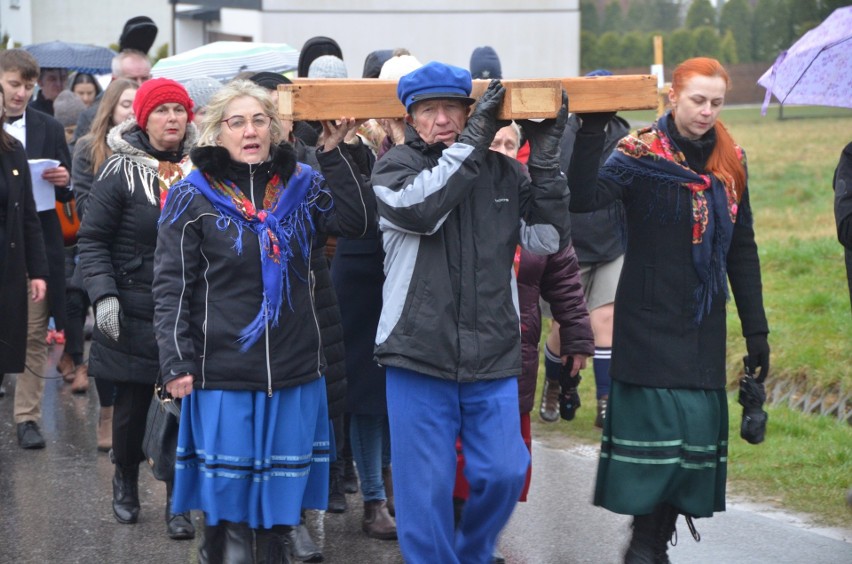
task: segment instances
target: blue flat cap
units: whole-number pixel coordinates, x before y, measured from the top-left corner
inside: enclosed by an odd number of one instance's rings
[[[469,97],[472,87],[471,74],[465,69],[433,61],[399,78],[397,93],[400,100],[408,112],[414,103],[429,99],[459,99],[468,104],[474,103],[476,99]]]

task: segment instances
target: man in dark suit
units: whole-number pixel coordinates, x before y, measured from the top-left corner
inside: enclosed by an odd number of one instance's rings
[[[48,260],[48,299],[37,302],[30,299],[28,310],[28,329],[25,371],[18,375],[15,394],[14,416],[16,424],[19,445],[26,449],[42,448],[46,445],[37,424],[41,416],[41,403],[44,386],[44,373],[48,352],[46,340],[49,316],[53,316],[58,330],[64,328],[65,316],[64,242],[55,205],[45,205],[38,213]],[[38,62],[27,52],[20,49],[0,51],[0,80],[5,92],[4,108],[6,116],[5,130],[24,145],[28,159],[53,159],[59,161],[60,165],[46,170],[40,177],[54,186],[55,197],[61,201],[66,201],[73,197],[70,187],[70,171],[71,158],[63,128],[53,117],[27,107],[40,72]]]

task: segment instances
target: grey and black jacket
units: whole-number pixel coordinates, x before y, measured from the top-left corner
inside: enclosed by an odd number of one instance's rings
[[[551,254],[568,244],[570,235],[567,182],[556,166],[550,170],[531,170],[532,181],[525,176],[518,162],[499,153],[461,143],[427,145],[411,127],[407,127],[405,144],[392,148],[374,167],[372,178],[386,254],[382,313],[376,337],[376,359],[380,364],[409,369],[440,378],[463,382],[517,376],[521,370],[519,317],[512,264],[518,244],[537,254]]]

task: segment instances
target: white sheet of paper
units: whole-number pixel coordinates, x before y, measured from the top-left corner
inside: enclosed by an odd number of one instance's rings
[[[36,207],[39,212],[55,208],[56,201],[54,185],[43,179],[42,174],[45,170],[59,166],[59,161],[52,159],[31,159],[28,161],[32,178],[33,192]]]

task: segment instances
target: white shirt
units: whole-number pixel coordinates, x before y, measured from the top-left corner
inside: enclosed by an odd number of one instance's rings
[[[26,112],[21,117],[21,118],[12,123],[4,122],[3,126],[4,130],[18,140],[26,149]]]

